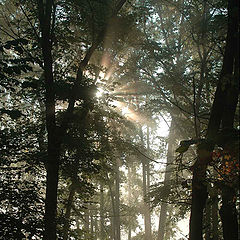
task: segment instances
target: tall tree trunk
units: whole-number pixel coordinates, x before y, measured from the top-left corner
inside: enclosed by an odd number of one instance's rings
[[[108,179],[108,183],[110,195],[112,206],[112,215],[110,219],[111,221],[111,238],[115,240],[116,238],[116,233],[115,228],[116,230],[115,224],[115,220],[116,212],[115,207],[116,209],[115,204],[115,196],[113,192],[110,180]],[[106,177],[108,178],[108,176]]]
[[[90,216],[90,230],[91,236],[94,236],[94,223],[93,210],[91,210],[93,209],[89,210]]]
[[[206,176],[207,161],[211,160],[207,158],[201,156],[205,156],[205,154],[199,151],[199,155],[197,161],[197,165],[195,162],[194,167],[193,173],[192,188],[192,203],[191,207],[190,226],[190,240],[202,240],[202,236],[203,216],[203,212],[207,198],[207,186],[206,186],[204,181]],[[210,158],[210,154],[209,153],[209,158]]]
[[[59,163],[60,147],[58,141],[56,128],[55,113],[55,97],[54,84],[52,64],[53,64],[52,55],[51,26],[52,15],[53,5],[53,1],[51,0],[44,2],[43,0],[39,0],[38,3],[39,18],[41,31],[42,35],[41,44],[44,66],[44,76],[46,93],[45,94],[46,117],[46,121],[48,136],[48,142],[47,151],[48,155],[47,160],[47,179],[46,188],[45,211],[45,223],[44,240],[52,240],[56,239],[56,220],[57,198],[58,175]]]
[[[67,240],[68,238],[68,233],[70,225],[70,219],[72,206],[74,198],[75,192],[75,188],[73,184],[71,184],[68,198],[66,209],[65,217],[65,221],[63,229],[63,240]]]
[[[217,192],[216,194],[212,199],[213,202],[212,205],[211,213],[212,217],[212,228],[213,236],[213,240],[218,240],[219,238],[219,231],[218,227],[219,225],[218,208],[218,201]]]
[[[143,189],[144,203],[143,201],[144,209],[144,217],[145,235],[145,240],[150,240],[152,239],[151,232],[151,217],[149,204],[147,198],[147,193],[148,195],[147,188],[147,162],[146,164],[145,159],[143,159],[142,167],[143,171]]]
[[[131,163],[129,163],[128,168],[128,202],[129,206],[131,206],[132,196],[132,167]],[[132,216],[130,216],[132,215],[128,216],[128,240],[131,240],[132,234],[132,223],[131,225]]]
[[[232,62],[232,70],[231,75],[229,71],[229,81],[225,84],[227,84],[225,101],[224,110],[223,108],[222,127],[224,129],[232,129],[234,126],[234,119],[236,108],[238,103],[239,91],[239,12],[239,1],[229,1],[229,24],[231,28],[231,32],[233,35],[231,38],[231,44],[233,45],[228,47],[232,50],[233,57]],[[227,183],[223,183],[222,189],[222,205],[220,209],[220,214],[222,222],[224,240],[237,239],[238,237],[238,217],[237,213],[235,200],[236,194],[234,187]],[[237,157],[235,154],[235,149],[230,153],[233,143],[225,141],[223,146],[224,150],[229,151],[229,153],[239,161],[239,154]],[[239,151],[239,149],[236,150]]]
[[[104,191],[102,183],[100,185],[100,240],[104,240],[105,235],[104,226],[105,226],[104,223]]]
[[[205,231],[206,240],[211,240],[211,204],[210,199],[208,199],[206,204],[205,219],[205,227],[204,225]]]
[[[131,240],[132,235],[131,230],[131,228],[129,228],[128,231],[128,240]]]
[[[99,239],[99,226],[97,218],[98,212],[98,210],[94,210],[95,215],[93,220],[94,232],[94,236],[93,234],[94,239]]]
[[[120,225],[120,170],[119,172],[120,164],[120,160],[118,157],[116,163],[115,180],[115,215],[116,213],[115,218],[115,240],[121,240]]]
[[[90,213],[89,206],[87,205],[85,206],[86,208],[84,212],[84,222],[85,238],[87,239],[89,235],[90,231]]]
[[[220,215],[222,220],[223,230],[223,234],[224,240],[237,240],[238,238],[238,216],[234,199],[236,196],[235,190],[232,188],[228,186],[224,186],[222,190],[222,205],[220,211]]]
[[[115,240],[115,227],[114,220],[114,216],[112,216],[110,217],[111,229],[111,239]]]
[[[164,182],[164,186],[168,186],[170,184],[171,172],[172,167],[171,164],[172,163],[174,158],[173,153],[174,144],[175,138],[174,127],[175,129],[174,121],[173,117],[172,119],[169,132],[168,141],[167,159],[165,171]],[[161,205],[160,215],[159,220],[158,233],[157,240],[164,240],[165,228],[166,227],[167,211],[168,206],[166,202],[162,202]]]
[[[201,145],[201,149],[199,149],[198,153],[198,157],[193,167],[192,194],[192,201],[190,221],[190,240],[202,240],[203,212],[205,205],[207,197],[207,187],[205,182],[206,172],[207,166],[211,160],[211,152],[215,144],[210,144],[214,139],[220,127],[220,124],[222,120],[223,112],[222,110],[226,108],[226,94],[229,87],[228,85],[224,85],[231,75],[232,76],[235,52],[237,48],[236,35],[238,22],[235,18],[233,12],[237,12],[239,2],[228,0],[228,29],[226,45],[222,69],[217,88],[212,108],[208,125],[207,134],[207,145],[205,142],[205,146]],[[234,116],[235,109],[234,111],[231,111],[231,116]]]
[[[205,225],[209,226],[209,234],[207,239],[218,240],[219,238],[219,226],[218,207],[218,202],[219,204],[218,197],[218,190],[215,185],[214,187],[208,186],[211,188],[210,192],[210,196],[208,204],[207,202],[206,215],[209,215],[210,219],[209,220]],[[214,177],[217,177],[217,175],[215,172]],[[208,233],[207,231],[206,236]],[[209,205],[209,209],[208,207]]]
[[[148,195],[150,180],[150,174],[149,163],[149,159],[146,159],[143,155],[142,160],[142,173],[143,191],[143,209],[144,219],[145,235],[144,239],[146,240],[150,240],[152,239],[151,228],[151,216],[149,203],[148,199]],[[149,128],[147,128],[147,148],[149,148]],[[144,142],[142,128],[140,131],[142,145],[144,146]]]

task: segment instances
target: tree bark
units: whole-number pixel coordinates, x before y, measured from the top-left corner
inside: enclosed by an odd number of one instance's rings
[[[212,207],[211,211],[212,217],[212,228],[213,236],[213,240],[218,240],[219,238],[219,232],[218,228],[219,224],[218,209],[218,203],[217,194],[216,194],[213,199]]]
[[[234,189],[228,186],[224,186],[222,190],[222,205],[220,211],[220,215],[222,220],[223,228],[223,234],[224,240],[237,240],[238,238],[238,216],[234,200],[233,199],[235,198],[236,194]]]
[[[205,183],[206,171],[207,166],[207,162],[210,161],[210,152],[205,150],[204,152],[204,150],[198,153],[198,157],[194,165],[193,173],[192,186],[192,203],[191,207],[190,226],[190,240],[203,240],[202,236],[203,216],[203,212],[207,198],[208,194],[207,193],[207,187]]]

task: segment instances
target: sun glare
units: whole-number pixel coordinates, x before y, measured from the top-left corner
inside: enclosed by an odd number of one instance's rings
[[[96,97],[99,98],[103,96],[104,92],[105,91],[101,88],[98,88],[96,93]]]
[[[99,80],[104,79],[105,73],[101,71],[99,74],[99,79],[101,79]]]
[[[129,114],[130,114],[130,110],[129,110],[128,106],[124,107],[122,109],[122,114],[126,116]]]

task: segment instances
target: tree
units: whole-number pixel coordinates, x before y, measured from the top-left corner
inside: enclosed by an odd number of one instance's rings
[[[229,1],[228,4],[228,31],[225,51],[222,70],[219,80],[214,100],[208,125],[207,135],[207,141],[214,141],[222,121],[222,127],[224,127],[226,121],[229,123],[229,127],[233,125],[238,96],[238,93],[234,91],[234,93],[232,96],[233,102],[231,102],[231,111],[229,114],[229,103],[227,97],[229,91],[233,88],[235,89],[236,84],[232,84],[235,82],[235,77],[233,77],[234,80],[229,84],[227,84],[223,91],[223,84],[230,76],[234,76],[233,71],[233,66],[235,65],[235,70],[239,68],[235,64],[238,62],[236,54],[235,55],[233,50],[237,48],[238,27],[237,26],[237,16],[235,11],[237,8],[237,3],[233,3]],[[207,196],[207,190],[204,181],[207,167],[211,160],[210,152],[212,151],[214,145],[210,145],[210,149],[203,145],[203,147],[199,149],[198,158],[194,165],[193,176],[193,184],[192,203],[190,223],[190,239],[202,239],[202,223],[203,209],[204,209]],[[232,239],[236,238],[237,234],[235,224],[232,224],[233,228],[231,232],[227,232],[233,237]],[[224,239],[228,236],[224,235]],[[224,111],[221,110],[223,106]],[[225,233],[226,229],[223,230]]]
[[[151,213],[157,213],[161,204],[159,236],[165,232],[164,238],[169,239],[177,232],[177,222],[192,208],[190,228],[190,238],[213,237],[213,228],[220,238],[236,237],[237,230],[236,187],[238,172],[237,162],[238,152],[234,146],[238,143],[236,125],[238,116],[235,112],[238,99],[238,56],[233,49],[237,47],[238,34],[237,17],[234,13],[238,3],[229,3],[229,19],[227,41],[222,71],[219,79],[226,31],[226,3],[222,1],[207,2],[200,0],[192,2],[180,1],[132,1],[122,7],[125,1],[110,0],[104,1],[87,0],[73,1],[1,1],[0,92],[4,98],[0,101],[1,139],[0,197],[3,201],[1,216],[1,234],[6,238],[67,239],[103,239],[107,238],[120,239],[127,233],[129,239],[157,238],[157,231],[151,223]],[[154,119],[165,118],[165,114],[171,118],[174,129],[174,138],[171,129],[169,139],[156,136]],[[176,159],[171,159],[174,143],[183,138]],[[223,229],[223,235],[218,225],[220,219],[217,215],[219,199],[221,193],[222,202],[220,213]],[[145,229],[140,228],[138,216],[144,216]],[[191,176],[193,170],[192,207],[191,202]],[[168,140],[169,154],[163,151]],[[45,199],[45,218],[44,213],[44,201],[45,186],[47,187]],[[138,227],[140,231],[134,238],[133,233]],[[212,94],[217,86],[215,100]],[[192,146],[197,144],[197,154]],[[210,107],[214,99],[211,115]]]
[[[76,93],[79,91],[83,76],[83,72],[87,65],[93,53],[103,40],[106,30],[106,22],[101,31],[98,35],[96,39],[92,42],[90,47],[87,51],[85,56],[79,64],[76,74],[76,78],[74,82],[74,85],[69,98],[67,111],[63,120],[59,127],[57,126],[56,119],[56,106],[54,85],[53,64],[53,58],[52,53],[53,45],[54,27],[56,15],[56,7],[53,1],[47,1],[46,3],[42,1],[38,1],[38,6],[40,29],[42,35],[41,44],[43,59],[43,65],[46,94],[45,93],[46,103],[46,123],[48,135],[48,144],[47,177],[47,181],[45,213],[45,235],[44,239],[56,239],[56,219],[57,197],[58,178],[59,162],[62,138],[65,134],[68,127],[69,121],[74,109],[74,105],[77,99]],[[119,1],[111,17],[118,13],[125,1]]]

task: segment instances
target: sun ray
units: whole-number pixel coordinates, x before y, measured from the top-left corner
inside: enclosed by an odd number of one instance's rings
[[[153,124],[152,120],[148,118],[146,114],[141,113],[133,109],[135,108],[133,104],[126,103],[121,101],[114,100],[111,104],[113,105],[112,109],[122,115],[123,117],[129,121],[133,122],[132,123],[144,125],[144,124],[151,125]]]

